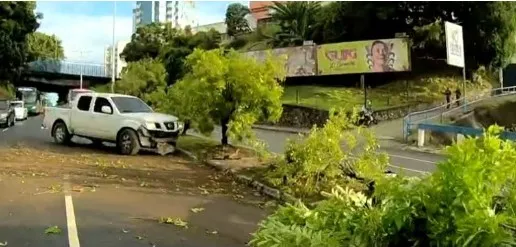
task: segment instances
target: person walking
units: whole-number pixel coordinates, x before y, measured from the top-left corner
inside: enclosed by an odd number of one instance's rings
[[[447,104],[446,108],[448,109],[450,108],[451,98],[452,93],[450,89],[447,87],[444,93],[444,94],[446,98],[446,104]]]
[[[461,102],[460,103],[461,95],[461,91],[458,87],[455,91],[456,101],[457,106],[460,106]]]

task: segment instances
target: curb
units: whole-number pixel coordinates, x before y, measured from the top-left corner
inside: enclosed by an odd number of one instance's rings
[[[404,150],[417,151],[415,152],[427,153],[432,154],[443,155],[444,149],[440,149],[424,148],[420,148],[412,146],[408,146],[408,145],[402,148]]]
[[[298,199],[286,193],[274,188],[268,186],[256,180],[254,180],[250,177],[245,175],[237,174],[234,169],[232,169],[218,161],[201,161],[192,153],[181,148],[177,148],[178,151],[186,155],[190,158],[196,161],[201,162],[210,166],[218,170],[231,175],[239,182],[246,185],[251,187],[257,189],[259,193],[266,195],[277,200],[291,203],[297,201]]]
[[[264,125],[253,125],[252,128],[255,129],[267,130],[279,132],[284,132],[296,134],[307,134],[311,131],[310,130],[298,128],[281,127]]]
[[[252,128],[255,129],[267,130],[272,131],[289,133],[298,134],[309,134],[310,130],[305,129],[301,129],[284,127],[271,126],[263,125],[253,125]],[[377,139],[380,140],[396,140],[396,138],[395,137],[387,136],[378,136]]]

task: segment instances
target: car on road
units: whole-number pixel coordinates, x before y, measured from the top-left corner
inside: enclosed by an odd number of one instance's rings
[[[79,94],[69,107],[47,107],[44,114],[43,129],[51,129],[51,135],[57,144],[68,144],[73,136],[85,137],[97,144],[104,142],[112,142],[116,144],[119,153],[126,155],[135,155],[141,150],[151,151],[163,155],[174,152],[179,134],[183,128],[183,124],[175,116],[154,112],[151,107],[137,97],[127,95],[91,92]]]
[[[23,101],[11,101],[10,104],[12,108],[14,108],[15,115],[15,119],[18,120],[26,120],[28,117],[28,110],[25,106]]]
[[[13,126],[15,123],[15,115],[14,108],[12,108],[9,100],[0,99],[0,126],[9,127]]]

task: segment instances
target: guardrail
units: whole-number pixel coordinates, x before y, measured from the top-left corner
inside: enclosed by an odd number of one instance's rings
[[[471,96],[457,100],[452,101],[450,104],[444,104],[440,106],[426,110],[422,111],[415,112],[407,114],[403,119],[403,135],[405,140],[407,140],[411,130],[415,128],[419,123],[427,123],[435,119],[439,119],[439,122],[442,123],[444,116],[450,115],[457,112],[462,111],[462,113],[467,112],[471,105],[478,103],[484,100],[502,96],[516,94],[516,85],[511,87],[497,88],[493,89],[486,95],[484,97],[476,95]]]
[[[428,129],[428,131],[432,131],[444,133],[453,133],[457,135],[457,141],[459,141],[466,136],[472,136],[476,137],[484,135],[484,129],[451,125],[435,124],[431,124],[423,123],[417,125],[418,135],[418,146],[420,147],[424,146],[425,138],[425,133]],[[516,140],[516,132],[504,131],[500,134],[500,138],[506,140]]]

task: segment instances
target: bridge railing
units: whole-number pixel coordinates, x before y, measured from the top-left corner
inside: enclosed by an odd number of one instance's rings
[[[483,135],[485,131],[484,129],[460,126],[451,125],[435,124],[421,123],[417,124],[418,136],[418,146],[423,147],[426,139],[425,134],[426,136],[426,131],[452,134],[456,135],[457,142],[462,137],[470,136],[473,137],[479,137]],[[506,131],[500,132],[500,138],[506,140],[516,140],[516,132]]]
[[[105,77],[107,78],[111,76],[107,69],[106,65],[102,64],[84,63],[65,61],[40,60],[29,63],[28,69],[31,71],[38,72],[54,73],[58,74],[77,75],[77,76],[81,75],[81,70],[83,76],[100,77]]]
[[[430,109],[422,111],[410,113],[403,118],[403,134],[406,141],[408,137],[411,133],[411,130],[416,129],[419,123],[429,123],[438,119],[441,124],[444,117],[462,111],[463,113],[467,111],[473,105],[490,98],[516,94],[516,86],[511,87],[497,88],[493,89],[487,94],[482,96],[474,95],[461,99],[452,101],[449,105],[450,107],[449,109],[448,104],[446,104]],[[454,107],[459,103],[461,103],[460,106]]]

